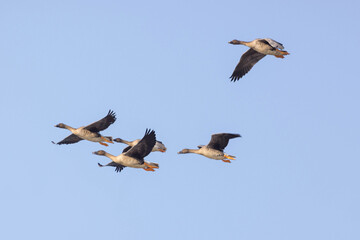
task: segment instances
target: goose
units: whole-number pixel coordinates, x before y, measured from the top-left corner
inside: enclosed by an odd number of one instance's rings
[[[112,161],[111,162],[105,165],[103,165],[99,163],[98,164],[99,167],[103,167],[110,166],[115,167],[115,171],[118,172],[120,172],[126,167],[122,165]],[[122,153],[124,153],[128,151],[131,147],[132,146],[129,146],[125,148]],[[105,152],[106,151],[102,152],[97,151],[97,154],[100,155],[104,154],[105,156]]]
[[[244,45],[250,47],[248,51],[243,54],[233,73],[231,77],[231,81],[237,81],[250,71],[255,64],[260,60],[267,55],[273,55],[278,58],[284,58],[284,55],[289,55],[288,51],[281,51],[285,48],[281,43],[269,38],[263,39],[256,39],[250,42],[235,40],[230,41],[229,43],[235,45]]]
[[[216,134],[212,134],[210,142],[206,145],[200,145],[199,144],[198,149],[184,149],[177,153],[180,154],[193,153],[202,155],[208,158],[217,160],[221,160],[224,162],[231,163],[230,159],[231,160],[235,160],[235,156],[228,155],[223,152],[223,151],[228,144],[229,140],[233,138],[241,137],[240,134],[223,133],[220,133]]]
[[[140,142],[140,139],[137,139],[133,141],[127,141],[120,138],[116,138],[112,140],[119,143],[123,143],[129,145],[131,148]],[[164,144],[160,141],[156,141],[156,142],[152,150],[152,152],[159,151],[165,153],[167,149]]]
[[[154,130],[146,129],[144,137],[139,141],[140,142],[133,147],[129,146],[122,151],[124,152],[117,156],[112,155],[102,150],[97,151],[92,154],[109,157],[113,161],[105,165],[97,164],[101,167],[106,166],[112,166],[116,168],[115,171],[120,172],[123,168],[127,167],[138,168],[142,168],[147,171],[155,171],[154,169],[159,168],[159,164],[151,162],[145,161],[144,159],[151,151],[155,144],[156,140],[156,135]]]
[[[108,114],[103,118],[100,120],[89,125],[84,127],[74,128],[62,123],[55,125],[55,127],[62,128],[70,130],[73,133],[61,141],[57,143],[53,142],[52,143],[60,145],[63,144],[71,144],[76,143],[82,140],[86,140],[94,142],[98,142],[102,145],[107,146],[109,145],[103,142],[113,143],[112,137],[108,137],[102,136],[99,132],[104,130],[106,129],[112,124],[116,121],[116,117],[115,113],[111,110],[109,110]]]

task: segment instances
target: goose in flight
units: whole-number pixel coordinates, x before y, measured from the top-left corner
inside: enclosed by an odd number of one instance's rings
[[[112,166],[116,168],[115,171],[120,172],[123,168],[127,167],[138,168],[142,168],[147,171],[156,171],[153,169],[159,168],[159,164],[151,162],[145,161],[144,158],[150,153],[154,146],[156,141],[156,135],[154,130],[146,129],[145,136],[139,141],[140,142],[133,147],[129,146],[122,151],[124,152],[117,156],[112,155],[102,150],[97,151],[92,154],[109,157],[113,161],[105,165],[97,164],[101,167],[106,166]]]
[[[234,82],[238,80],[248,73],[257,62],[267,55],[273,55],[278,58],[284,58],[284,55],[289,55],[288,51],[281,51],[285,48],[282,44],[276,41],[269,38],[263,39],[256,39],[250,42],[241,41],[237,40],[233,40],[228,43],[238,45],[244,45],[250,47],[248,51],[243,54],[233,73],[230,78]]]
[[[109,145],[103,142],[113,143],[112,138],[113,137],[108,137],[102,136],[99,132],[104,130],[106,129],[112,124],[116,121],[116,116],[114,112],[110,110],[109,110],[108,114],[103,118],[100,120],[89,125],[84,127],[74,128],[62,123],[55,125],[55,127],[67,129],[72,132],[72,134],[56,144],[60,145],[63,144],[71,144],[76,143],[82,140],[86,140],[94,142],[98,142],[102,145],[107,146]]]
[[[131,147],[132,147],[139,143],[140,141],[140,139],[137,139],[133,141],[127,141],[120,138],[116,138],[112,140],[119,143],[123,143],[126,144]],[[156,141],[156,142],[152,150],[152,152],[158,151],[162,152],[166,152],[167,149],[164,144],[160,141]]]
[[[235,160],[235,156],[228,155],[223,152],[223,151],[228,144],[229,140],[234,138],[241,137],[239,134],[223,133],[219,133],[217,134],[212,134],[210,142],[206,145],[202,145],[198,146],[198,149],[184,149],[177,153],[179,154],[192,153],[193,153],[202,155],[208,158],[217,160],[221,160],[228,163],[231,163],[230,159],[231,160]]]

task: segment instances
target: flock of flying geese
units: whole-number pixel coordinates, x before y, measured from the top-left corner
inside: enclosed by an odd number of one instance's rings
[[[76,143],[82,140],[86,140],[94,142],[99,142],[101,145],[108,146],[108,143],[115,143],[113,142],[123,143],[128,145],[119,156],[115,156],[100,149],[92,154],[109,157],[112,161],[105,165],[98,163],[99,167],[109,166],[114,167],[116,172],[122,171],[124,167],[141,168],[147,171],[154,171],[159,168],[159,164],[143,160],[149,153],[154,151],[166,152],[166,146],[161,142],[156,140],[156,135],[154,130],[146,129],[145,134],[142,139],[137,139],[133,141],[127,141],[120,138],[113,138],[109,136],[103,136],[99,133],[106,129],[116,121],[116,114],[110,109],[108,114],[102,119],[84,127],[74,128],[62,123],[55,125],[55,127],[67,129],[73,133],[56,144],[71,144]],[[284,55],[289,55],[288,51],[283,51],[284,48],[282,44],[269,38],[263,39],[256,39],[250,42],[234,40],[230,41],[229,44],[248,46],[250,49],[243,54],[233,73],[230,78],[234,82],[238,80],[248,73],[257,62],[267,55],[273,55],[278,58],[284,58]],[[211,141],[206,145],[199,145],[197,149],[184,149],[177,153],[179,154],[194,153],[199,154],[211,159],[221,160],[230,164],[231,160],[235,160],[235,156],[229,155],[223,152],[230,139],[241,137],[240,134],[221,133],[211,135]]]

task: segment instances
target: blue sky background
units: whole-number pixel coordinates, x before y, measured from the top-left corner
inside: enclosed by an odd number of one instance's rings
[[[252,240],[359,239],[360,211],[359,174],[360,162],[359,66],[360,22],[358,1],[70,1],[16,1],[0,1],[0,64],[2,125],[0,183],[0,239],[248,239]],[[61,122],[77,127],[96,121],[105,116],[110,108],[117,113],[117,121],[104,134],[131,140],[142,137],[147,127],[156,130],[157,138],[165,143],[168,149],[166,153],[152,153],[145,159],[160,163],[160,169],[155,172],[127,168],[118,175],[113,168],[99,168],[96,162],[107,163],[108,159],[90,153],[102,149],[114,154],[120,154],[125,145],[117,143],[106,148],[96,143],[83,141],[75,145],[59,146],[50,143],[67,137],[70,132],[53,127]],[[282,43],[291,54],[284,59],[266,56],[240,81],[233,83],[228,79],[247,47],[230,45],[228,41],[235,39],[248,41],[261,37],[270,37]],[[221,132],[239,133],[244,137],[231,140],[225,152],[238,157],[231,165],[193,154],[177,155],[178,150],[208,143],[211,134]]]

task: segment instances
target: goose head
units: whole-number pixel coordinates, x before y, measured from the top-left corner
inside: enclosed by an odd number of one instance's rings
[[[58,123],[60,124],[55,125],[55,127],[62,128],[66,128],[66,125],[62,123]]]
[[[100,151],[93,152],[93,154],[98,155],[102,155],[102,156],[106,154],[107,153],[103,150],[98,150]]]
[[[163,143],[159,141],[158,140],[153,148],[153,151],[159,151],[164,153],[164,151],[165,153],[167,149]]]
[[[240,41],[235,39],[233,40],[227,43],[230,43],[228,44],[238,45],[243,44],[243,41]]]

